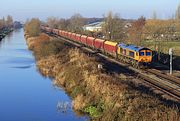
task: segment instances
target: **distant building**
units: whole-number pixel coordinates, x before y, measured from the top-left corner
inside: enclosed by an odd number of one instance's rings
[[[21,22],[16,21],[13,23],[13,27],[16,29],[22,28],[23,26]]]
[[[95,32],[99,32],[102,31],[102,24],[105,22],[95,22],[84,26],[83,29],[87,31]]]
[[[125,26],[123,27],[128,28],[132,26],[132,24],[130,23],[125,23]]]

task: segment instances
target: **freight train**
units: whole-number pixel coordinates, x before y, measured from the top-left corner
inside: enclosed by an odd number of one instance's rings
[[[123,62],[130,64],[135,67],[138,68],[143,65],[144,66],[150,65],[152,61],[152,50],[148,48],[144,47],[138,47],[138,46],[121,43],[119,43],[102,39],[91,37],[84,35],[74,33],[61,30],[57,29],[53,29],[49,27],[41,26],[41,30],[45,31],[45,32],[66,38],[70,40],[78,43],[93,49],[109,55]]]

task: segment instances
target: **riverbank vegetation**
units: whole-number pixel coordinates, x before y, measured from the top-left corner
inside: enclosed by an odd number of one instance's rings
[[[89,114],[91,120],[100,121],[104,120],[107,121],[115,121],[126,120],[130,121],[135,120],[155,120],[176,121],[180,120],[179,108],[174,107],[169,107],[162,101],[157,97],[152,94],[148,94],[149,92],[140,91],[136,85],[131,83],[130,79],[123,74],[118,75],[114,74],[110,74],[103,70],[97,68],[99,63],[95,57],[90,57],[82,52],[81,50],[66,43],[59,39],[52,38],[45,34],[41,33],[37,36],[33,37],[29,36],[29,32],[25,34],[27,42],[28,47],[32,50],[37,61],[36,63],[39,70],[44,76],[51,77],[54,79],[54,84],[64,89],[71,97],[73,101],[72,106],[74,110],[82,113]]]
[[[38,36],[40,33],[40,20],[36,18],[32,18],[34,19],[28,20],[26,22],[25,27],[24,27],[29,36],[34,37],[34,36]]]
[[[4,16],[1,20],[0,18],[0,40],[3,38],[9,33],[13,30],[13,20],[12,16],[8,15],[7,18],[4,18]]]

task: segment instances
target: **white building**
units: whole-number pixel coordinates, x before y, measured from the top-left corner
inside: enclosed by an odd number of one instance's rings
[[[83,29],[88,31],[97,32],[102,31],[102,24],[105,22],[94,22],[96,23],[92,23],[84,26]]]

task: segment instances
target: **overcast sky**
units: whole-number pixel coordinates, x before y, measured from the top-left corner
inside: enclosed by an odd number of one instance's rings
[[[180,2],[180,0],[1,0],[0,5],[0,18],[4,17],[2,16],[12,15],[14,19],[19,20],[25,20],[28,18],[37,17],[45,21],[47,17],[52,16],[63,18],[68,18],[74,14],[75,13],[80,13],[82,16],[87,17],[102,17],[102,15],[108,13],[106,12],[111,11],[114,13],[119,13],[122,18],[137,18],[143,15],[144,16],[148,18],[152,16],[153,11],[157,11],[156,12],[159,18],[170,18],[174,14],[177,7]]]

